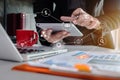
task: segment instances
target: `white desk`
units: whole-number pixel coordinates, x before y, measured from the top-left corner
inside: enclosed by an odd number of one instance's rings
[[[27,72],[19,71],[15,71],[11,70],[12,67],[19,64],[21,64],[23,63],[13,62],[0,60],[0,80],[79,80],[81,79],[76,79],[65,77],[56,76],[44,74]],[[100,48],[92,46],[85,46],[87,47],[83,46],[65,46],[70,50],[95,50],[102,51],[100,50],[105,51],[107,50],[103,48]]]
[[[73,80],[73,78],[69,78],[57,76],[50,75],[44,74],[31,73],[29,72],[15,71],[11,70],[12,67],[18,64],[19,63],[4,61],[0,61],[0,80]]]

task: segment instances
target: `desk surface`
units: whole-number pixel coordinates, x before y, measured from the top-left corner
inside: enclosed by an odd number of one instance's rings
[[[28,72],[16,71],[12,71],[11,68],[16,65],[21,64],[23,63],[13,62],[0,60],[0,80],[57,80],[55,79],[60,80],[79,80],[81,79],[76,79],[65,77],[56,76],[44,74],[40,74]],[[100,50],[105,51],[107,51],[105,50],[109,51],[109,49],[100,48],[93,46],[73,46],[75,47],[71,46],[67,46],[65,47],[69,49],[67,50],[82,50],[82,51],[86,50],[84,51],[89,50],[93,50],[102,51]]]

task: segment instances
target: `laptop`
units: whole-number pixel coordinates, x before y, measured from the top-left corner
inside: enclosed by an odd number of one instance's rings
[[[40,59],[56,55],[66,52],[67,52],[67,49],[63,48],[57,49],[55,49],[52,47],[43,46],[39,45],[35,45],[31,47],[21,48],[17,48],[14,43],[13,43],[4,29],[0,23],[0,59],[4,60],[17,61],[21,62],[24,61],[32,60],[36,59]]]

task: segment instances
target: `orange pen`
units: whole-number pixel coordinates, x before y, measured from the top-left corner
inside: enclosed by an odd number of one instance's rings
[[[90,66],[87,64],[82,64],[78,63],[73,66],[77,69],[77,70],[87,72],[91,72],[91,68],[92,70],[91,66]]]

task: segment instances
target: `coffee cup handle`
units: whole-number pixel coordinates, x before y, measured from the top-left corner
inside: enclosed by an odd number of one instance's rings
[[[37,43],[38,39],[38,33],[36,32],[34,32],[35,37],[32,42],[32,44],[33,44]]]

